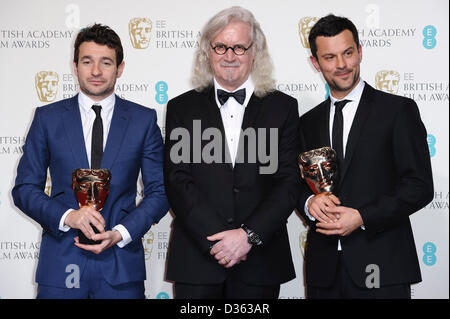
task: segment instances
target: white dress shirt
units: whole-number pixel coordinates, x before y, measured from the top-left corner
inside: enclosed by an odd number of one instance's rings
[[[356,87],[346,96],[342,99],[339,100],[335,98],[330,94],[331,103],[330,110],[329,128],[330,136],[331,147],[333,147],[332,142],[332,131],[334,120],[335,108],[336,108],[334,104],[335,102],[347,99],[352,101],[348,102],[342,110],[343,118],[343,155],[345,159],[345,154],[348,137],[358,106],[365,84],[360,78],[360,80]]]
[[[82,92],[80,90],[78,97],[78,101],[81,118],[83,133],[89,165],[91,165],[91,153],[92,133],[93,125],[96,115],[91,105],[97,104],[102,106],[101,115],[103,126],[103,149],[105,149],[107,138],[109,132],[116,98],[114,93],[99,102],[95,102]],[[121,249],[131,241],[131,237],[126,228],[123,225],[119,224],[111,229],[119,231],[122,236],[122,241],[118,242],[117,244]],[[64,224],[65,219],[67,216],[73,209],[69,209],[62,217],[59,224],[59,230],[66,232],[71,228]]]
[[[81,91],[78,96],[78,100],[83,130],[83,134],[84,138],[89,165],[91,165],[91,151],[92,135],[93,125],[96,115],[92,107],[95,104],[101,105],[101,115],[103,126],[103,149],[105,149],[106,142],[110,127],[114,108],[115,100],[115,94],[112,94],[103,100],[99,102],[94,101],[84,94]]]
[[[239,104],[232,96],[222,106],[218,100],[217,89],[221,89],[225,91],[230,92],[222,87],[214,78],[215,95],[216,103],[220,110],[222,120],[225,132],[228,148],[232,163],[233,168],[234,167],[238,148],[238,144],[245,110],[254,91],[254,84],[250,76],[239,88],[238,87],[235,91],[245,88],[246,92],[246,96],[243,105]]]
[[[359,103],[362,95],[365,84],[363,80],[359,78],[359,83],[355,87],[348,95],[341,99],[337,99],[330,94],[331,106],[330,104],[329,125],[330,143],[332,148],[332,131],[334,119],[335,109],[334,103],[346,99],[352,102],[348,102],[342,110],[343,118],[343,154],[345,159],[345,154],[348,137]],[[316,219],[310,215],[307,206],[309,200],[315,195],[311,195],[305,203],[304,209],[306,214],[312,221]],[[342,250],[342,248],[339,239],[338,244],[338,251]],[[363,230],[364,228],[362,225],[361,227]]]

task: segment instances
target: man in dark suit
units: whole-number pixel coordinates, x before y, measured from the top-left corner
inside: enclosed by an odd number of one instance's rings
[[[330,145],[336,150],[340,175],[338,189],[334,195],[313,195],[304,183],[298,206],[310,225],[305,258],[307,293],[309,298],[410,298],[410,284],[422,281],[409,215],[424,207],[433,197],[433,181],[425,128],[420,118],[418,107],[413,100],[385,93],[374,89],[360,78],[360,67],[362,52],[356,28],[352,22],[345,18],[329,15],[319,20],[310,31],[309,39],[312,55],[310,59],[315,68],[322,73],[330,88],[330,97],[301,117],[299,127],[302,152]]]
[[[194,68],[193,82],[196,88],[169,101],[167,108],[164,169],[166,190],[174,215],[173,230],[170,243],[166,278],[175,282],[175,298],[278,298],[281,284],[295,278],[286,225],[288,216],[293,212],[298,196],[299,178],[296,160],[298,153],[298,110],[296,100],[273,89],[272,69],[264,36],[257,21],[249,11],[239,7],[233,7],[220,12],[209,21],[203,30]]]
[[[157,125],[155,111],[120,98],[114,94],[115,81],[121,76],[124,67],[122,46],[118,35],[107,26],[96,24],[80,31],[75,41],[74,68],[80,87],[80,92],[75,97],[37,108],[23,150],[23,155],[18,166],[16,181],[12,193],[16,206],[43,227],[39,261],[36,274],[38,286],[38,298],[144,298],[145,265],[142,238],[149,228],[166,214],[169,208],[163,185],[163,145],[160,130]],[[101,213],[88,206],[79,207],[72,185],[72,171],[76,168],[108,168],[112,176],[108,197]],[[136,208],[137,179],[141,171],[145,197]],[[44,192],[48,168],[52,183],[52,190],[50,198]],[[96,244],[81,243],[77,233],[79,229],[88,239],[101,242]],[[92,225],[100,232],[95,234]]]

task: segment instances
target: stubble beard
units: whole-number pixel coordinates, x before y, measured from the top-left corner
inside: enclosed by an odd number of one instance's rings
[[[342,92],[345,92],[353,88],[358,81],[360,77],[360,72],[355,72],[357,73],[354,73],[352,81],[350,85],[344,87],[344,86],[339,85],[337,81],[333,80],[329,81],[328,83],[330,87],[331,90]]]

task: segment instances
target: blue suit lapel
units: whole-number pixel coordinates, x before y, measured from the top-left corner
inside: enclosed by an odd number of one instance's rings
[[[78,94],[73,97],[73,98],[66,100],[65,109],[66,107],[66,112],[63,113],[62,118],[63,123],[67,137],[68,144],[71,148],[74,161],[77,168],[89,168],[89,164],[87,156],[83,133],[81,118],[78,102]]]
[[[117,156],[121,147],[122,143],[129,121],[128,106],[123,100],[116,96],[116,102],[114,108],[111,124],[102,160],[101,168],[111,169],[115,159]]]

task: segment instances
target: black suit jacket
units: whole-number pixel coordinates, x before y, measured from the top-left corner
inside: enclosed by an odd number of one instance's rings
[[[299,174],[296,159],[298,155],[298,109],[296,100],[276,90],[262,98],[253,95],[245,110],[242,127],[243,132],[248,128],[266,128],[265,133],[257,131],[257,140],[265,135],[268,154],[270,128],[276,128],[278,132],[278,170],[273,174],[260,174],[260,167],[267,166],[256,156],[256,162],[251,160],[247,156],[242,160],[236,159],[235,168],[224,158],[229,155],[220,111],[215,101],[214,88],[209,88],[201,92],[191,90],[171,100],[167,105],[164,171],[166,191],[175,217],[171,236],[166,277],[170,280],[186,283],[211,284],[223,282],[229,272],[208,253],[213,244],[206,237],[222,231],[238,228],[243,223],[260,235],[264,245],[253,247],[245,260],[229,270],[238,272],[241,279],[250,284],[278,284],[295,278],[286,224],[288,216],[292,213],[298,200]],[[221,150],[221,160],[217,163],[205,163],[203,157],[199,163],[194,163],[193,148],[199,137],[194,142],[194,120],[200,120],[202,133],[206,128],[214,128],[220,131]],[[180,142],[181,137],[177,136],[175,128],[184,128],[190,135],[190,163],[174,163],[170,156],[170,150]],[[201,145],[202,151],[211,140],[202,140]],[[248,154],[248,146],[245,142],[244,154]]]
[[[366,83],[349,135],[346,148],[345,161],[341,174],[338,196],[344,206],[356,209],[360,212],[366,230],[358,228],[347,237],[340,237],[344,261],[351,277],[358,286],[365,287],[366,277],[374,271],[368,265],[376,265],[380,271],[380,285],[386,285],[404,283],[412,283],[422,281],[409,215],[424,207],[433,197],[433,184],[429,152],[426,140],[426,130],[420,118],[418,107],[413,100],[376,90]],[[305,216],[306,221],[311,225],[308,237],[306,252],[306,283],[313,286],[324,287],[332,284],[336,269],[338,236],[326,236],[315,231],[315,223]],[[299,126],[302,152],[316,148],[330,145],[329,134],[329,120],[330,98],[300,117]],[[303,215],[305,201],[312,193],[303,182],[303,187],[297,208]]]

